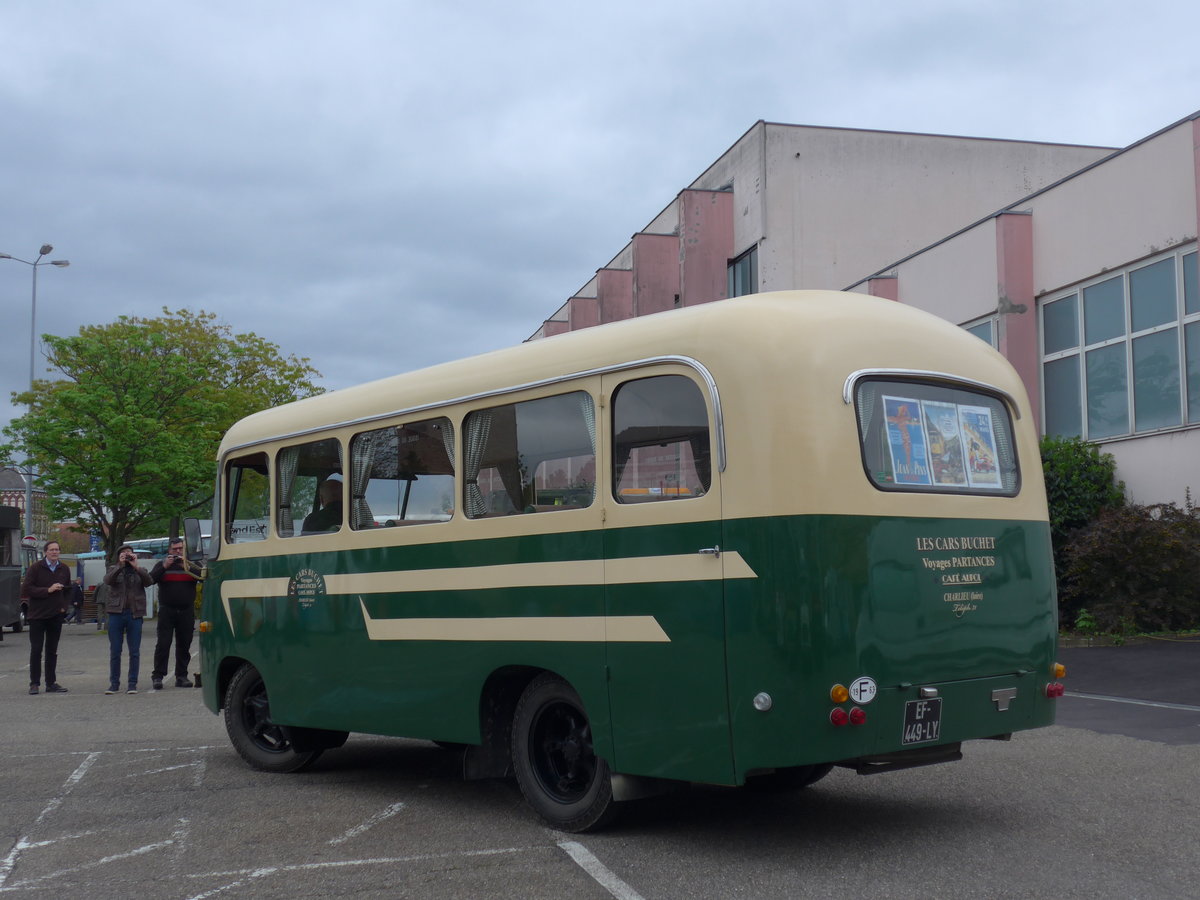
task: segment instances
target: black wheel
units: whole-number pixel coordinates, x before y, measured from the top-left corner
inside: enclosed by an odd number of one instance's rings
[[[775,792],[790,791],[803,789],[825,777],[834,767],[830,764],[809,765],[781,768],[772,773],[749,777],[746,782],[746,787],[756,790]]]
[[[527,802],[549,824],[559,830],[578,833],[599,828],[611,820],[619,808],[613,799],[610,771],[607,763],[594,754],[590,724],[579,696],[570,685],[551,673],[543,673],[533,680],[523,692],[515,710],[512,742],[512,759],[518,783]]]
[[[231,742],[241,757],[252,767],[263,771],[285,773],[301,771],[311,765],[321,755],[321,750],[298,751],[294,749],[288,729],[271,721],[268,694],[262,677],[253,666],[246,664],[237,671],[229,683],[224,702],[224,720]]]

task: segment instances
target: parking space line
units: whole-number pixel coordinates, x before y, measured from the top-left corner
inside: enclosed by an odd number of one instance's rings
[[[562,841],[557,844],[565,852],[602,887],[618,900],[644,900],[641,896],[607,867],[584,846],[574,841]]]
[[[60,807],[71,790],[79,783],[101,754],[99,751],[89,753],[63,784],[59,795],[51,799],[31,825],[30,830],[37,827],[47,816]],[[7,855],[0,863],[0,888],[3,888],[13,870],[22,851],[37,845],[31,842],[28,832],[19,837]]]
[[[279,874],[372,865],[388,865],[449,859],[516,854],[545,849],[541,847],[511,847],[494,849],[423,854],[398,857],[384,857],[291,864],[285,864],[260,868],[200,873],[190,873],[186,877],[194,879],[207,878],[232,877],[236,880],[192,896],[187,900],[206,900],[220,893],[245,884],[252,880]]]
[[[374,826],[395,815],[403,809],[405,805],[403,802],[397,802],[387,807],[380,812],[373,815],[363,822],[351,828],[340,836],[329,840],[327,844],[334,845],[341,844],[365,832]]]
[[[1174,709],[1195,712],[1200,712],[1200,706],[1157,701],[1151,701],[1088,693],[1084,692],[1066,691],[1065,696],[1086,699],[1106,701],[1159,708]]]

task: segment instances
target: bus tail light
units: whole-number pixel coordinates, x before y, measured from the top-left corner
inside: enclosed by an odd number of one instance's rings
[[[1052,676],[1057,680],[1064,678],[1066,674],[1066,669],[1065,665],[1055,662],[1052,668]]]
[[[830,690],[830,697],[831,701],[838,704],[846,702],[849,698],[849,691],[847,687],[837,682]]]
[[[848,716],[850,724],[855,725],[862,725],[866,723],[867,718],[865,710],[860,707],[853,707]]]
[[[198,631],[202,634],[206,634],[210,632],[212,627],[210,622],[206,621],[202,621],[198,623]]]
[[[1046,685],[1045,692],[1047,698],[1053,699],[1064,696],[1065,691],[1064,687],[1061,683],[1055,682]]]
[[[837,707],[830,711],[829,719],[832,725],[839,727],[847,725],[850,721],[850,717],[845,710],[840,707]]]

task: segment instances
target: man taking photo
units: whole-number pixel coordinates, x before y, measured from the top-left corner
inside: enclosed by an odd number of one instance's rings
[[[182,540],[174,539],[170,542],[167,557],[157,562],[150,574],[151,580],[159,586],[158,598],[159,602],[157,634],[152,674],[152,685],[155,690],[162,689],[167,670],[172,638],[175,643],[175,686],[191,688],[193,684],[187,677],[195,618],[196,585],[199,580],[200,568],[184,558],[184,545]]]

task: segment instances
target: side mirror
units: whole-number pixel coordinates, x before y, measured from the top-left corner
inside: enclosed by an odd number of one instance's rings
[[[206,555],[199,520],[195,518],[184,518],[184,524],[185,548],[189,559],[196,562],[204,562]]]

